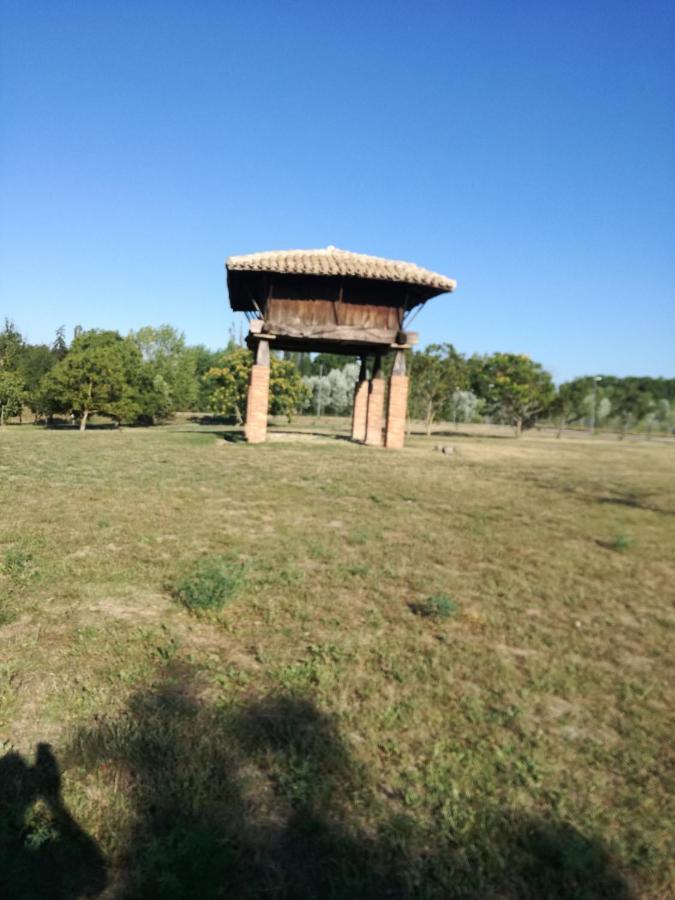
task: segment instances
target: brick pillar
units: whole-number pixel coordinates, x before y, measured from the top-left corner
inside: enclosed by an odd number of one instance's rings
[[[397,351],[396,354],[392,373],[389,380],[389,390],[385,439],[385,447],[392,449],[401,449],[404,445],[409,380],[406,371],[405,351]]]
[[[384,414],[385,381],[380,371],[377,371],[371,380],[369,386],[365,444],[373,446],[382,446],[383,442],[382,429]]]
[[[269,347],[267,341],[260,340],[256,353],[256,363],[252,366],[249,380],[245,428],[245,435],[248,443],[260,443],[266,440],[270,370],[269,363]]]
[[[404,445],[409,380],[407,375],[392,374],[389,380],[389,391],[385,443],[385,447],[393,449],[401,449]]]
[[[352,425],[352,440],[362,442],[365,440],[368,403],[369,384],[367,378],[366,360],[363,358],[361,364],[361,369],[359,378],[354,391]]]

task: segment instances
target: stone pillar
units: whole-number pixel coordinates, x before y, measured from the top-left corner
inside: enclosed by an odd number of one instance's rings
[[[405,351],[400,350],[396,352],[394,366],[389,381],[389,390],[385,442],[386,447],[392,449],[401,449],[404,445],[409,380],[406,372]]]
[[[359,378],[355,387],[353,405],[352,428],[352,440],[362,442],[366,439],[366,429],[368,402],[369,384],[367,376],[366,360],[364,356],[361,361],[361,369],[359,374]]]
[[[270,368],[269,363],[269,345],[267,340],[262,339],[257,343],[256,354],[256,361],[252,367],[249,380],[245,428],[245,435],[248,443],[260,443],[266,440],[268,404]]]
[[[371,446],[383,446],[382,428],[384,415],[385,382],[381,370],[381,361],[378,356],[375,363],[373,375],[369,385],[368,402],[365,443]]]

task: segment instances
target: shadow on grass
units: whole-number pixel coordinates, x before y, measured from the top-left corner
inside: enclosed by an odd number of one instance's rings
[[[89,778],[107,778],[108,810],[125,810],[107,827],[117,848],[109,861],[110,896],[129,898],[289,898],[481,898],[628,899],[628,891],[603,845],[562,822],[533,820],[512,812],[486,812],[471,833],[452,833],[440,823],[423,826],[405,813],[394,813],[369,783],[366,770],[342,740],[335,721],[307,699],[282,693],[222,707],[203,699],[191,670],[170,664],[156,688],[133,696],[124,715],[77,734],[66,758]],[[50,862],[70,871],[55,877],[79,878],[80,895],[67,886],[44,897],[94,896],[105,884],[100,852],[80,830],[73,830],[68,840],[72,848],[82,847],[80,856],[54,856]],[[21,850],[6,875],[8,895],[13,897],[44,896],[20,892],[44,849],[27,847],[27,827],[20,824],[21,812],[39,791],[28,792],[10,827],[10,844]]]
[[[410,433],[414,436],[422,436],[430,438],[443,437],[463,437],[484,440],[517,440],[515,433],[507,434],[481,433],[461,431],[461,429],[447,428],[440,430],[433,430],[429,436],[425,430],[417,430],[413,428]]]
[[[61,779],[58,764],[48,744],[38,744],[35,763],[31,766],[18,753],[10,752],[0,759],[0,897],[16,900],[32,898],[56,898],[62,900],[97,896],[105,886],[107,879],[103,855],[95,843],[75,822],[61,798]]]

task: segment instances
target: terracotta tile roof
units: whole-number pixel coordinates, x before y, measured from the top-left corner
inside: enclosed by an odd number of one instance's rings
[[[446,292],[452,292],[456,287],[456,281],[408,262],[392,260],[343,250],[331,246],[321,249],[269,251],[229,257],[225,265],[229,271],[251,271],[334,276],[349,276],[422,285]]]

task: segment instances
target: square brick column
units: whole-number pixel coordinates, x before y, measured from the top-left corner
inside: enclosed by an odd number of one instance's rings
[[[384,414],[385,381],[382,375],[381,371],[377,370],[370,382],[369,387],[365,443],[371,446],[383,446],[383,441],[382,428],[383,424]]]
[[[392,372],[389,381],[389,390],[385,439],[385,447],[392,449],[401,449],[404,445],[409,380],[406,371],[405,351],[397,351]]]
[[[366,361],[364,357],[361,363],[361,369],[357,383],[354,391],[352,425],[352,440],[360,442],[364,442],[366,435],[366,429],[368,402],[369,384],[367,377]]]
[[[266,438],[270,373],[269,358],[269,346],[267,341],[261,340],[258,345],[256,353],[256,363],[252,366],[249,379],[245,428],[245,435],[248,443],[259,443],[264,442]]]
[[[401,449],[404,445],[409,379],[407,375],[392,374],[389,380],[389,392],[387,416],[385,446],[392,449]]]

